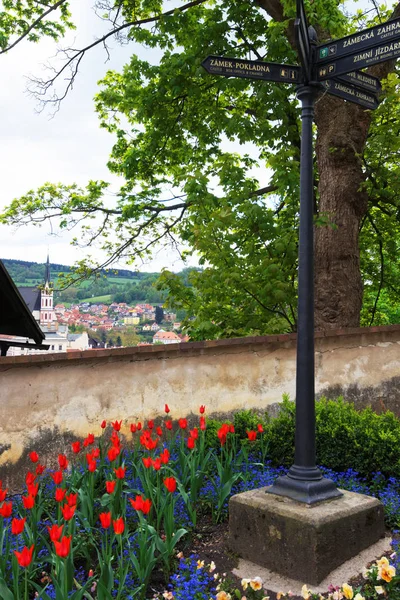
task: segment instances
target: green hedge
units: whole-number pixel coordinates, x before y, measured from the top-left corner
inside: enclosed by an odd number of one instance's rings
[[[336,400],[328,400],[323,398],[316,403],[316,444],[318,464],[339,471],[344,471],[351,468],[368,478],[372,473],[379,471],[386,477],[393,476],[400,478],[400,420],[390,411],[378,415],[369,408],[360,411],[356,410],[353,404],[346,401],[341,397]],[[262,419],[252,411],[240,411],[235,414],[234,420],[236,435],[241,439],[246,438],[246,430],[255,430],[258,422],[263,424],[268,442],[268,457],[274,466],[292,466],[294,458],[295,411],[295,403],[284,397],[279,416],[271,419],[266,414]],[[219,443],[216,433],[221,423],[209,419],[208,424],[207,440],[210,445],[218,447]]]

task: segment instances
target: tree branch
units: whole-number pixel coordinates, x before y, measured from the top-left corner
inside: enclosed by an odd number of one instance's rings
[[[15,47],[19,43],[45,18],[52,12],[68,0],[59,0],[52,6],[46,11],[39,16],[27,29],[20,37],[11,44],[4,49],[0,50],[0,54],[5,53]]]
[[[163,18],[174,14],[177,10],[181,12],[185,11],[195,6],[205,3],[208,0],[192,0],[192,1],[180,7],[165,12],[155,16],[128,22],[114,28],[110,31],[90,44],[80,49],[69,48],[61,51],[67,56],[67,60],[61,69],[56,71],[54,77],[47,80],[31,79],[31,82],[37,87],[37,91],[30,90],[30,93],[44,97],[48,91],[66,70],[70,69],[70,75],[67,79],[68,83],[66,88],[63,94],[60,98],[56,95],[48,100],[42,100],[43,104],[54,104],[58,109],[61,102],[72,88],[74,80],[78,72],[79,65],[85,54],[90,50],[100,44],[104,45],[107,39],[115,35],[128,28],[156,22]],[[66,0],[59,0],[60,3]]]

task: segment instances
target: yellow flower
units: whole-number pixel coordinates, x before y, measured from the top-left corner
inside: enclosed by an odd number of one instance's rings
[[[254,579],[249,582],[251,588],[256,591],[262,589],[262,579],[259,577],[255,577]]]
[[[380,595],[380,594],[384,594],[385,592],[384,588],[381,586],[375,586],[375,589],[376,593]]]
[[[365,600],[364,596],[363,596],[359,593],[357,593],[354,599],[355,600]]]
[[[231,600],[231,595],[222,590],[223,591],[218,592],[216,596],[216,600]]]
[[[342,590],[345,598],[348,600],[352,600],[354,595],[354,594],[352,586],[351,586],[346,583],[345,582],[342,586]]]
[[[385,566],[389,566],[389,562],[387,558],[384,555],[382,558],[376,561],[378,568],[382,567],[383,565]]]
[[[383,580],[389,583],[395,575],[396,571],[395,567],[388,564],[382,564],[378,569],[378,578]]]
[[[264,600],[270,600],[270,597],[269,596],[265,596],[261,599]]]
[[[197,563],[197,569],[200,569],[204,567],[204,561],[198,560]]]
[[[209,571],[210,573],[214,571],[216,567],[215,563],[213,562],[215,561],[211,561],[210,565],[209,566]]]
[[[308,588],[306,584],[305,583],[302,587],[301,592],[302,597],[304,600],[308,600],[310,597],[310,590],[308,590]]]
[[[249,582],[250,584],[250,579],[247,579],[245,578],[241,580],[241,583],[243,590],[246,590],[248,586]]]
[[[276,596],[276,600],[281,600],[282,597],[283,599],[284,593],[280,591],[281,592],[278,592]]]

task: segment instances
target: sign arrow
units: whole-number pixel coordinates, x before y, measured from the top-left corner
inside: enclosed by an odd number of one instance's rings
[[[317,68],[317,80],[320,81],[331,78],[354,71],[354,69],[359,69],[390,60],[395,59],[400,56],[400,41],[396,42],[389,42],[363,51],[359,53],[346,56],[319,66]]]
[[[201,64],[209,74],[220,75],[228,77],[237,77],[296,84],[300,82],[301,67],[294,65],[287,65],[248,60],[237,58],[214,56],[208,56]]]
[[[326,91],[331,94],[365,107],[372,110],[376,109],[378,106],[378,100],[376,96],[357,87],[334,79],[329,81],[324,81],[323,85]]]
[[[377,93],[380,93],[382,87],[380,81],[376,78],[368,74],[361,71],[354,71],[342,75],[337,78],[338,79],[351,83],[359,87],[359,88]]]
[[[399,18],[368,29],[358,32],[354,34],[326,44],[317,47],[317,64],[328,62],[336,58],[350,54],[361,53],[362,51],[384,43],[387,44],[400,38],[400,18]]]

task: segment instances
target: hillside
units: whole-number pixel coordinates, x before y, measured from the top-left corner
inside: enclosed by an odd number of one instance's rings
[[[100,278],[94,278],[83,281],[77,285],[64,289],[57,289],[58,273],[68,273],[72,270],[69,265],[51,264],[51,277],[55,290],[55,302],[72,303],[85,301],[109,303],[113,301],[130,303],[137,302],[162,303],[164,298],[163,293],[158,291],[152,286],[157,279],[160,273],[147,273],[131,271],[123,269],[103,271]],[[40,263],[10,259],[1,259],[18,287],[24,286],[33,287],[44,283],[45,263]]]

